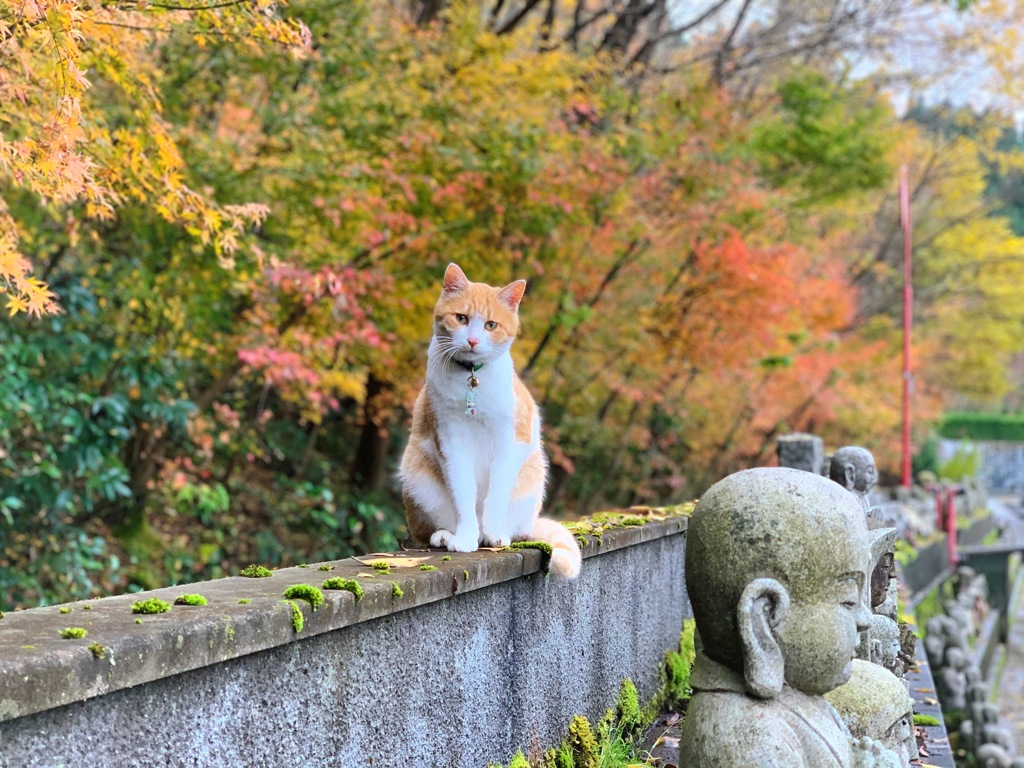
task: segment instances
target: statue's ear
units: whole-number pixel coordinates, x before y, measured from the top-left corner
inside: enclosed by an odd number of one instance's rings
[[[856,467],[851,463],[846,463],[844,466],[844,473],[845,485],[847,489],[853,491],[856,487]]]
[[[737,608],[739,630],[744,660],[744,672],[747,689],[752,695],[765,699],[775,698],[781,692],[784,682],[785,663],[775,632],[788,612],[790,600],[787,589],[778,580],[767,578],[758,578],[748,584],[741,595]]]

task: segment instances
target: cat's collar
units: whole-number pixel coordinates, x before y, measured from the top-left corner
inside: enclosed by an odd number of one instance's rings
[[[453,362],[463,368],[470,373],[474,373],[478,371],[484,367],[484,363],[480,363],[476,364],[465,362],[458,359],[452,358],[452,362]]]

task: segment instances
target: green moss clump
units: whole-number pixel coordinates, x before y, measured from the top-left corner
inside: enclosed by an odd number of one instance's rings
[[[86,629],[79,627],[69,627],[59,631],[60,636],[65,639],[79,639],[85,637],[87,633]]]
[[[450,561],[452,560],[452,556],[448,555],[442,556],[442,561]]]
[[[942,724],[939,719],[931,715],[915,714],[914,717],[914,725],[923,726],[938,726]]]
[[[141,618],[137,618],[135,621],[136,624],[143,624],[143,620]]]
[[[557,749],[550,749],[544,754],[542,762],[542,768],[575,768],[572,750],[567,741],[562,743]]]
[[[465,581],[468,581],[470,577],[469,571],[468,570],[464,570],[463,572]]]
[[[242,598],[238,600],[238,604],[243,605],[251,603],[251,599],[249,598]]]
[[[292,625],[295,632],[300,633],[304,624],[304,616],[297,602],[292,600],[286,600],[281,602],[288,604],[291,608],[292,614]]]
[[[333,577],[325,580],[321,585],[322,589],[333,590],[345,590],[351,592],[354,596],[357,602],[362,599],[364,592],[362,587],[356,580],[337,577]]]
[[[287,599],[299,599],[304,600],[310,604],[314,612],[324,603],[324,597],[321,591],[317,588],[307,584],[297,584],[286,589],[283,596]]]
[[[321,571],[329,571],[333,570],[335,566],[327,564],[323,564],[319,566],[318,570]]]
[[[300,563],[302,564],[299,564],[295,567],[302,568],[309,568],[309,565],[305,563]]]
[[[542,541],[521,541],[514,542],[506,548],[511,550],[534,549],[541,551],[545,556],[545,562],[550,559],[552,552],[552,544]]]
[[[160,614],[171,610],[171,605],[165,601],[157,598],[151,598],[146,600],[134,602],[131,607],[132,612],[138,614]]]
[[[93,606],[90,604],[84,604],[82,607],[83,610],[92,610]]]
[[[513,757],[507,768],[531,768],[530,763],[522,753],[520,750]]]
[[[67,606],[63,606],[59,608],[59,613],[62,614],[68,614],[72,612],[71,608]]]
[[[423,571],[435,571],[437,570],[436,566],[428,565],[425,564],[420,566],[420,570]]]
[[[265,567],[255,564],[251,564],[239,572],[240,576],[251,578],[257,578],[272,577],[272,571]]]
[[[105,658],[107,650],[105,646],[97,642],[94,642],[88,646],[88,649],[96,659],[101,660]]]
[[[375,570],[381,573],[385,574],[389,574],[391,571],[391,564],[386,561],[374,561],[368,564]]]
[[[175,605],[202,606],[207,605],[207,600],[202,594],[184,594],[177,597],[174,602]]]
[[[392,588],[392,595],[396,598],[400,598],[404,596],[404,593],[400,586],[397,582],[391,582]]]
[[[616,717],[624,736],[628,739],[634,739],[642,734],[645,719],[640,707],[638,691],[632,681],[624,679],[621,684],[616,709]]]
[[[598,768],[599,760],[599,747],[589,721],[585,716],[576,715],[570,723],[567,744],[571,752],[574,768]]]

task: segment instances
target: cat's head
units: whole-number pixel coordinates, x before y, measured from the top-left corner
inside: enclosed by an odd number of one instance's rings
[[[484,363],[507,351],[516,336],[519,327],[518,308],[526,287],[526,280],[518,280],[502,288],[493,287],[483,283],[471,283],[458,266],[452,262],[446,270],[441,294],[434,312],[434,336],[452,346],[458,359],[471,363]]]

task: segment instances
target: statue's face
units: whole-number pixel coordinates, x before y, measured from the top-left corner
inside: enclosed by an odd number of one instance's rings
[[[776,631],[776,637],[783,655],[785,666],[785,681],[793,688],[810,695],[821,695],[847,682],[850,678],[859,634],[870,626],[870,614],[864,602],[864,582],[866,578],[862,559],[858,567],[836,575],[821,585],[812,596],[799,599],[794,595],[788,612]]]
[[[874,487],[878,478],[876,466],[872,458],[868,458],[857,470],[856,474],[855,489],[857,492],[866,493]]]
[[[871,602],[872,608],[879,606],[885,601],[890,582],[895,576],[894,553],[886,552],[880,557],[876,566],[871,575]]]
[[[913,711],[908,711],[891,726],[881,741],[887,747],[895,751],[902,757],[904,765],[908,765],[910,761],[919,758],[913,726]]]

